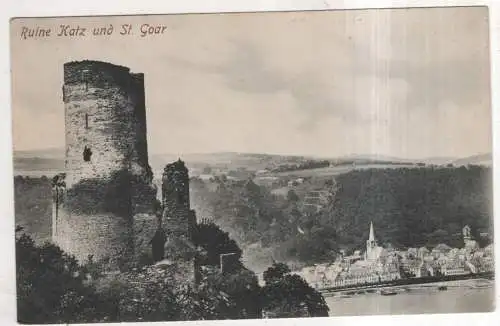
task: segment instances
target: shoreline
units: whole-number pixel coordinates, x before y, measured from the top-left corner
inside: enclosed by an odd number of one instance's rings
[[[472,287],[473,283],[484,282],[484,285],[493,286],[494,282],[494,272],[487,272],[489,273],[471,274],[448,276],[419,278],[403,279],[381,283],[369,284],[350,287],[336,288],[330,288],[318,289],[324,296],[333,296],[337,293],[346,293],[369,292],[383,289],[400,288],[413,288],[417,289],[438,287],[441,285],[455,287],[467,286]],[[485,287],[482,285],[478,285],[474,288],[480,287],[478,288]]]
[[[330,292],[322,292],[322,295],[326,298],[332,297],[339,298],[349,298],[353,296],[373,294],[380,295],[380,291],[384,291],[395,292],[396,294],[405,293],[422,290],[435,290],[440,291],[439,287],[446,287],[442,290],[446,291],[450,288],[455,289],[460,289],[467,288],[473,290],[491,289],[495,287],[495,280],[482,277],[477,278],[471,278],[459,280],[448,280],[425,283],[415,284],[394,285],[382,286],[375,288],[374,287]]]

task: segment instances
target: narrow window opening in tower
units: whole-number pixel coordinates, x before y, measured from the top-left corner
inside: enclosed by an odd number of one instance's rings
[[[89,127],[88,118],[88,114],[85,114],[85,129],[88,129]]]
[[[90,148],[86,146],[85,147],[83,153],[83,158],[85,162],[89,162],[91,158],[92,154],[92,152]]]

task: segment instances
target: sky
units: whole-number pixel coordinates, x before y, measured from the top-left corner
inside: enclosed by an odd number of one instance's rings
[[[68,61],[88,59],[104,61],[130,67],[131,71],[145,73],[149,152],[153,154],[207,153],[224,151],[308,155],[331,157],[355,154],[378,155],[405,158],[461,157],[490,152],[492,145],[488,15],[487,7],[463,8],[439,8],[224,14],[18,19],[11,22],[11,38],[13,133],[14,150],[34,150],[64,146],[64,106],[62,100],[63,64]],[[88,29],[86,37],[59,37],[55,35],[62,24],[79,25]],[[51,37],[22,39],[22,27],[53,29]],[[138,29],[144,23],[168,26],[163,34],[142,37]],[[114,35],[96,37],[89,34],[92,27],[110,26],[114,27]],[[120,24],[133,24],[133,35],[119,36]]]

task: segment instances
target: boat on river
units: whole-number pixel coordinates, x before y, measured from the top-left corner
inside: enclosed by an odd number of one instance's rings
[[[381,290],[380,293],[381,295],[386,296],[396,295],[397,293],[396,291],[392,290],[384,289],[386,290]]]

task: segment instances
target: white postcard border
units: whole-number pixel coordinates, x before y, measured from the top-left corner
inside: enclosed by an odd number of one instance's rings
[[[464,0],[444,1],[434,0],[394,1],[354,0],[346,1],[310,0],[306,1],[292,0],[273,1],[255,0],[241,1],[223,0],[199,1],[189,0],[177,1],[165,0],[161,1],[145,0],[91,0],[81,1],[47,0],[41,1],[31,0],[3,1],[1,13],[0,38],[4,46],[0,47],[0,73],[1,77],[0,98],[3,108],[4,118],[0,120],[0,144],[2,152],[0,174],[1,178],[0,235],[3,261],[0,270],[0,323],[5,325],[16,324],[14,244],[14,232],[12,148],[10,93],[10,72],[9,19],[13,17],[65,16],[153,14],[233,12],[313,10],[336,9],[352,9],[451,6],[470,6],[487,5],[490,9],[491,74],[492,84],[493,134],[494,182],[496,191],[500,182],[500,177],[497,171],[500,146],[499,138],[500,134],[500,69],[499,65],[500,45],[500,3],[496,1],[482,1]],[[352,325],[357,323],[377,325],[420,325],[425,324],[458,325],[490,325],[499,324],[497,312],[488,314],[413,315],[409,316],[332,317],[312,319],[256,320],[205,322],[191,322],[190,325],[232,325],[236,324],[243,325],[306,325],[313,323],[320,325]],[[498,232],[495,232],[496,269],[499,270]],[[500,202],[500,197],[495,195],[494,200],[495,214]],[[154,324],[183,325],[185,321]],[[493,215],[498,230],[498,214]],[[496,301],[500,298],[497,284],[496,293]],[[133,325],[142,325],[145,323],[129,323]]]

